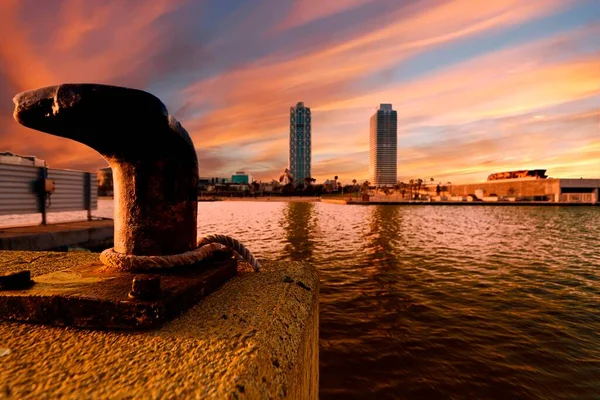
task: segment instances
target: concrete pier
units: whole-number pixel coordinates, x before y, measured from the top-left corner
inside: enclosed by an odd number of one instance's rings
[[[113,220],[105,219],[99,220],[61,223],[44,225],[0,228],[0,250],[13,250],[40,251],[55,250],[62,247],[75,246],[90,248],[98,247],[105,248],[112,246],[114,235]]]
[[[0,399],[81,398],[121,398],[176,399],[184,398],[247,399],[269,398],[318,399],[318,303],[319,281],[316,270],[304,262],[263,262],[263,271],[256,273],[240,264],[238,275],[177,319],[156,330],[144,332],[93,331],[0,321]],[[3,272],[30,269],[33,276],[57,270],[62,270],[81,263],[98,262],[97,253],[39,253],[15,251],[0,253],[0,262]]]
[[[361,201],[338,199],[322,199],[321,202],[330,204],[353,205],[386,205],[409,206],[496,206],[507,206],[512,207],[531,206],[535,207],[539,206],[558,207],[600,207],[600,203],[591,203],[559,202],[540,202],[530,201],[516,202],[498,201],[494,202],[482,201],[434,201],[430,202],[424,201]]]

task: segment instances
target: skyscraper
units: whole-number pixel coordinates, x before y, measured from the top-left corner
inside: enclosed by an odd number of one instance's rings
[[[295,107],[290,107],[290,135],[289,158],[289,168],[295,182],[299,184],[304,182],[304,178],[311,177],[311,111],[309,107],[305,107],[303,102],[298,102]]]
[[[391,104],[380,104],[376,112],[370,119],[370,163],[369,167],[370,179],[372,185],[379,185],[388,186],[397,184],[397,112],[393,110]]]

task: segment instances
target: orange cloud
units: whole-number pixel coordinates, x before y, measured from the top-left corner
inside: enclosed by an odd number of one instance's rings
[[[597,75],[598,58],[595,54],[575,55],[553,63],[544,61],[559,44],[567,45],[591,33],[589,28],[575,33],[491,54],[407,83],[381,89],[376,88],[366,95],[355,95],[346,85],[373,65],[367,61],[354,63],[350,67],[326,68],[331,64],[326,62],[311,64],[305,59],[280,62],[233,72],[196,85],[186,91],[193,96],[197,93],[216,93],[216,97],[223,96],[224,108],[216,110],[202,119],[188,122],[191,131],[207,145],[227,145],[240,139],[251,140],[279,135],[287,130],[287,108],[298,100],[305,100],[313,109],[313,157],[322,154],[336,155],[340,165],[350,146],[353,151],[368,151],[367,121],[375,105],[383,100],[393,103],[400,112],[400,120],[427,119],[428,124],[463,124],[474,120],[504,117],[596,95],[599,91]],[[322,123],[328,112],[334,112],[346,126],[343,133],[343,145],[326,147],[322,140],[337,122],[333,120]],[[366,171],[356,169],[352,174],[365,179]],[[422,169],[428,166],[423,164],[413,164],[411,168]],[[431,161],[434,167],[440,169],[439,160]],[[294,66],[307,73],[294,73]],[[315,101],[308,101],[303,93]],[[322,169],[314,168],[316,174]]]
[[[328,1],[316,2],[309,0],[296,0],[291,7],[288,16],[275,28],[275,32],[291,29],[346,11],[350,10],[369,3],[375,0],[356,0],[334,1]]]
[[[52,18],[46,15],[45,20],[51,21],[53,29],[41,37],[37,24],[23,20],[23,9],[28,7],[24,1],[9,0],[0,2],[0,36],[7,39],[0,41],[0,65],[2,72],[0,79],[9,90],[0,90],[0,148],[29,153],[35,151],[36,155],[47,159],[54,167],[95,168],[104,164],[102,158],[94,151],[83,145],[40,133],[21,127],[12,120],[12,98],[17,92],[64,82],[90,82],[120,84],[124,76],[130,87],[143,86],[148,71],[142,63],[160,52],[168,43],[160,38],[169,32],[153,24],[159,18],[175,11],[186,2],[179,0],[162,0],[140,3],[129,13],[123,11],[125,6],[134,6],[133,2],[114,1],[96,2],[81,0],[67,0],[58,4]]]
[[[285,120],[288,107],[303,99],[316,110],[332,109],[356,95],[348,87],[375,68],[382,69],[397,63],[428,47],[504,25],[544,15],[561,6],[559,1],[547,2],[546,7],[534,7],[530,3],[497,1],[473,4],[470,0],[462,0],[425,9],[413,10],[410,18],[402,17],[408,11],[401,9],[397,14],[395,23],[373,30],[371,26],[363,26],[364,31],[356,31],[354,39],[331,47],[319,48],[305,55],[291,59],[286,59],[276,54],[253,65],[249,65],[198,83],[185,90],[182,95],[200,102],[210,93],[214,111],[200,120],[185,122],[191,132],[199,132],[196,136],[209,146],[229,143],[241,137],[252,139],[274,134],[286,129]],[[363,104],[375,107],[379,100],[369,101]],[[318,123],[318,117],[314,117],[314,123]],[[381,93],[373,93],[372,98]],[[448,18],[450,12],[454,17]]]
[[[468,38],[483,37],[562,11],[568,2],[556,0],[525,2],[517,0],[475,2],[471,0],[397,2],[388,4],[385,14],[351,19],[359,11],[383,6],[381,2],[366,0],[296,2],[281,15],[267,15],[262,11],[280,9],[262,1],[233,11],[237,24],[221,25],[214,36],[191,33],[189,7],[196,3],[182,0],[124,1],[66,0],[51,9],[56,13],[41,26],[22,16],[27,1],[7,0],[0,2],[0,34],[5,39],[0,44],[0,148],[36,154],[54,166],[91,169],[104,164],[99,155],[84,146],[22,128],[12,121],[10,97],[17,91],[68,81],[89,81],[145,88],[161,87],[157,93],[193,137],[200,156],[201,174],[223,174],[244,167],[262,178],[275,177],[287,162],[288,108],[301,100],[313,109],[313,174],[320,180],[335,174],[346,180],[367,178],[368,119],[378,102],[392,102],[399,113],[400,172],[405,175],[440,174],[440,169],[470,178],[485,176],[490,170],[540,161],[564,170],[570,164],[579,172],[593,172],[597,146],[587,119],[553,113],[547,109],[599,96],[598,53],[586,52],[576,45],[600,32],[597,26],[491,53],[399,83],[385,77],[393,69],[398,76],[407,62],[416,56]],[[558,127],[568,123],[581,137],[558,151],[537,144],[537,152],[530,149],[534,139],[524,139],[523,132],[539,141],[545,134],[556,147]],[[302,34],[302,29],[314,21],[338,21],[329,35]],[[305,38],[311,43],[287,47],[280,37],[297,35],[297,45]],[[241,40],[249,34],[262,39],[257,44]],[[587,161],[581,163],[570,155],[583,151]],[[545,112],[545,118],[532,119],[532,113]],[[440,127],[437,133],[425,133],[433,126]],[[467,159],[454,154],[478,154]],[[576,112],[590,112],[584,106]]]
[[[54,78],[54,71],[43,63],[40,63],[40,59],[38,51],[34,45],[28,38],[28,32],[23,30],[23,26],[19,24],[19,19],[17,15],[19,8],[19,0],[8,0],[0,2],[0,13],[1,17],[0,30],[0,37],[4,38],[0,43],[0,56],[4,72],[10,81],[10,83],[21,90],[24,88],[36,87],[45,82],[52,82]]]
[[[399,169],[400,179],[410,179],[415,177],[432,176],[444,181],[449,180],[455,183],[484,179],[490,172],[525,168],[547,168],[550,175],[554,177],[570,177],[577,176],[600,177],[600,138],[597,133],[597,123],[599,115],[597,110],[589,110],[578,114],[555,115],[544,119],[536,119],[530,114],[480,121],[467,125],[452,125],[445,127],[445,137],[439,137],[437,141],[410,148],[401,148],[399,152]],[[482,135],[470,136],[468,132],[482,131]]]

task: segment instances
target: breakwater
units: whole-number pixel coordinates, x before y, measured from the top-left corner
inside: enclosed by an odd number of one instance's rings
[[[337,199],[322,199],[321,202],[333,204],[354,205],[370,206],[379,205],[410,206],[471,206],[493,206],[522,207],[600,207],[600,203],[569,202],[529,201],[516,202],[506,201],[418,201],[379,201],[375,200],[371,201],[360,201]]]

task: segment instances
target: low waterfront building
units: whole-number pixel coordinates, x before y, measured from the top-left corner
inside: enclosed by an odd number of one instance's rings
[[[248,184],[252,183],[252,176],[243,171],[236,171],[236,172],[231,178],[231,182],[234,184]]]
[[[230,183],[230,179],[228,178],[216,177],[199,177],[198,184],[200,186],[204,186],[220,184]]]
[[[49,167],[45,160],[41,160],[34,156],[24,156],[12,153],[13,152],[0,152],[0,164],[24,165],[28,166],[43,167]]]
[[[275,188],[282,186],[278,181],[274,180],[273,180],[269,182],[261,182],[263,181],[258,182],[258,187],[257,192],[271,192],[275,190]]]
[[[223,190],[227,186],[231,184],[230,178],[214,177],[199,177],[198,182],[198,192],[208,191],[209,192],[218,191]]]
[[[545,169],[534,169],[532,170],[523,170],[494,173],[488,176],[487,180],[490,181],[495,180],[518,179],[546,179],[547,177]]]
[[[544,178],[537,174],[533,176],[527,176],[519,178],[493,179],[480,183],[447,185],[448,192],[451,198],[461,198],[465,199],[470,196],[475,199],[486,200],[496,197],[501,200],[518,201],[576,202],[589,203],[599,203],[600,179],[586,179]]]

